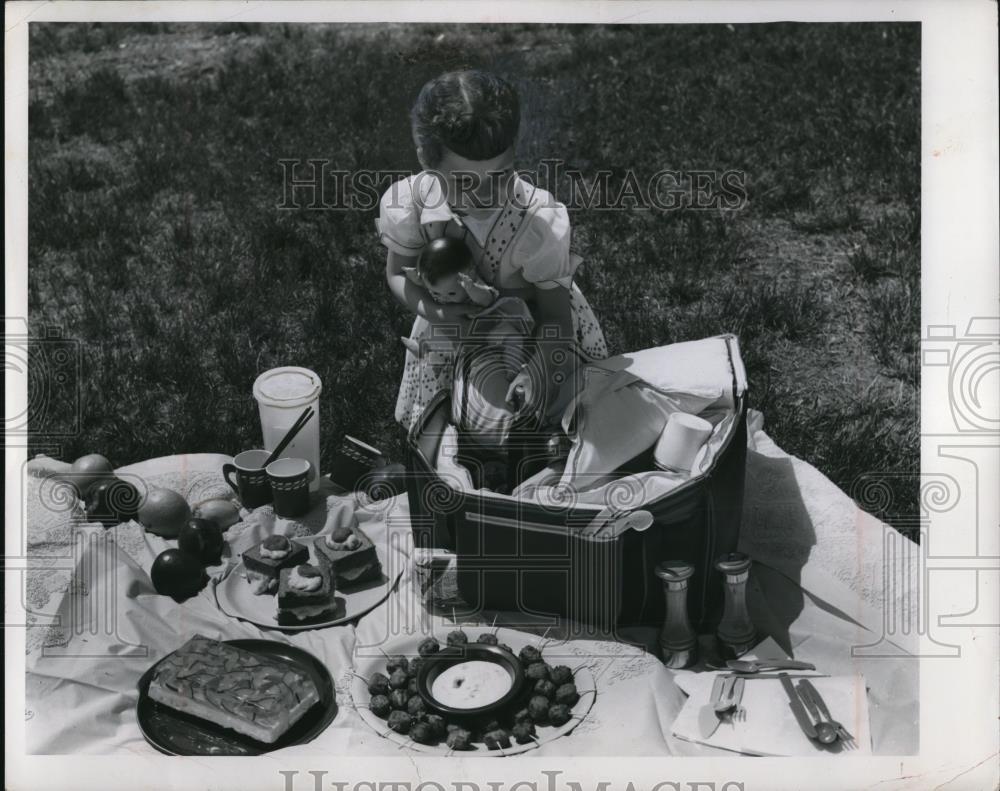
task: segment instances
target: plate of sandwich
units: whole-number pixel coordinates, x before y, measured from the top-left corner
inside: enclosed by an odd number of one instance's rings
[[[351,621],[367,613],[386,599],[402,573],[404,563],[396,556],[394,565],[383,548],[374,544],[356,524],[343,527],[326,534],[296,538],[274,534],[248,549],[215,588],[217,604],[227,615],[252,623],[258,627],[289,632],[328,627]]]
[[[315,656],[299,648],[274,641],[254,639],[219,641],[198,634],[148,669],[138,683],[137,721],[144,737],[156,749],[169,755],[256,755],[312,741],[333,721],[337,712],[334,685],[328,670]]]

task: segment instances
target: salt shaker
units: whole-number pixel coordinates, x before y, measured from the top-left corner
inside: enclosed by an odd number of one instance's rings
[[[666,614],[659,641],[662,661],[669,668],[676,669],[688,667],[697,661],[697,637],[688,619],[687,601],[688,581],[694,572],[693,566],[683,561],[664,561],[656,567],[655,573],[663,582],[666,605]]]
[[[746,596],[746,589],[751,563],[750,557],[742,553],[729,553],[716,560],[715,568],[724,575],[724,606],[722,618],[718,626],[716,634],[724,655],[728,658],[737,657],[747,652],[756,643],[756,631],[749,615]]]

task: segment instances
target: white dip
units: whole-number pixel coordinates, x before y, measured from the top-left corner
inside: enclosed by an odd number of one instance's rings
[[[498,701],[511,689],[512,683],[510,675],[506,669],[497,663],[479,660],[472,660],[451,665],[436,677],[431,686],[431,694],[441,704],[458,709],[470,709],[482,707]]]

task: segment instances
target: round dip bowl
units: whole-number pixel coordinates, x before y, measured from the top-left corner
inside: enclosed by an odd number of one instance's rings
[[[501,712],[519,702],[525,687],[525,678],[522,666],[517,657],[496,646],[485,644],[465,644],[467,645],[443,648],[436,654],[426,657],[417,674],[417,689],[428,708],[450,720],[471,721],[496,717]],[[472,661],[483,661],[497,665],[505,670],[511,681],[510,689],[501,697],[476,708],[455,707],[438,700],[433,693],[434,683],[443,672],[457,665]]]

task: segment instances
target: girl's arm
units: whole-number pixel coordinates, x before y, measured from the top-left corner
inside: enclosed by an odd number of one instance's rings
[[[404,272],[404,267],[415,267],[419,259],[415,256],[405,256],[390,250],[387,257],[386,278],[391,292],[398,302],[412,312],[434,323],[461,323],[467,320],[470,306],[459,304],[438,304],[430,296],[427,291],[411,281]]]
[[[578,362],[575,352],[575,337],[569,289],[560,286],[546,289],[535,287],[533,298],[533,314],[536,321],[534,336],[537,342],[535,357],[526,369],[519,373],[511,383],[507,395],[508,403],[516,400],[515,390],[519,387],[524,388],[524,400],[526,405],[537,405],[545,417],[555,419],[558,415],[548,414],[553,406],[558,406],[566,400],[558,398],[562,388],[574,386],[574,373]],[[545,380],[544,393],[533,393],[531,380],[528,372],[533,367],[544,372]]]

